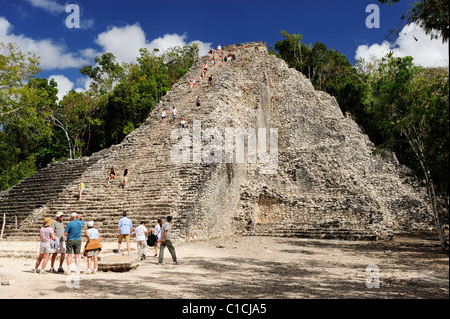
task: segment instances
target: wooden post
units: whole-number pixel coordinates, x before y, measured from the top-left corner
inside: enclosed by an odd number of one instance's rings
[[[6,215],[4,212],[3,216],[3,220],[1,232],[0,237],[0,239],[3,239],[4,227],[5,227],[6,219]]]

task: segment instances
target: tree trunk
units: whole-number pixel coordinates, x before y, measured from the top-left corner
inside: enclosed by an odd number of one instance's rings
[[[423,159],[423,151],[420,146],[419,141],[418,143],[417,139],[415,144],[414,141],[406,131],[403,132],[407,139],[411,147],[419,162],[425,177],[425,181],[427,192],[431,202],[433,219],[438,236],[442,247],[444,251],[448,252],[448,245],[445,233],[439,218],[439,211],[437,205],[437,197],[434,188],[434,184],[430,175],[426,167],[426,165]]]

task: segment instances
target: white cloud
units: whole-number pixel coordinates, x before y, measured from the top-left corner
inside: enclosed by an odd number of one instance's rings
[[[88,51],[84,50],[83,52],[75,53],[69,52],[66,46],[61,43],[55,43],[52,39],[35,40],[24,35],[16,35],[11,32],[12,28],[13,28],[9,21],[2,17],[0,17],[0,41],[5,43],[14,42],[18,45],[22,52],[35,52],[40,58],[40,65],[41,69],[46,70],[72,68],[81,67],[82,65],[90,63],[87,55]]]
[[[186,34],[181,35],[175,34],[166,34],[151,41],[147,41],[146,36],[144,32],[138,23],[121,27],[114,27],[98,35],[96,42],[99,46],[101,46],[104,52],[110,52],[114,54],[118,62],[127,62],[129,63],[136,62],[136,58],[140,56],[139,49],[146,48],[151,52],[156,48],[162,53],[170,47],[190,45],[189,44],[186,39]],[[211,47],[211,43],[205,43],[199,40],[195,41],[199,46],[201,55],[205,55]]]
[[[28,3],[34,7],[36,7],[44,10],[52,14],[57,14],[61,13],[65,11],[65,5],[62,5],[54,1],[50,0],[27,0]]]
[[[93,82],[93,80],[87,77],[81,77],[83,78],[79,78],[76,80],[76,84],[77,88],[76,87],[75,91],[80,92],[84,92],[89,90],[91,82],[92,84]]]
[[[366,45],[361,45],[357,47],[355,59],[359,59],[363,58],[367,60],[374,58],[378,59],[384,57],[388,52],[393,52],[395,57],[400,57],[413,56],[415,64],[425,67],[431,67],[448,66],[449,62],[449,49],[447,44],[443,44],[441,39],[430,40],[430,35],[426,35],[422,28],[419,25],[411,24],[404,27],[400,33],[396,43],[397,45],[384,41],[380,44],[375,43],[370,46]]]
[[[64,96],[70,91],[74,89],[74,83],[67,78],[66,76],[62,75],[51,75],[48,80],[52,79],[57,82],[57,86],[58,92],[57,96],[60,101],[61,101]]]

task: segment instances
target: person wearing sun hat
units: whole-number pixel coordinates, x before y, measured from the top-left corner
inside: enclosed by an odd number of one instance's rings
[[[50,254],[54,252],[54,249],[51,248],[51,240],[55,240],[54,230],[50,226],[53,222],[53,218],[45,218],[43,226],[40,230],[40,248],[39,255],[36,261],[35,268],[31,271],[37,274],[37,270],[42,260],[42,264],[40,274],[45,274],[45,268],[49,258]]]

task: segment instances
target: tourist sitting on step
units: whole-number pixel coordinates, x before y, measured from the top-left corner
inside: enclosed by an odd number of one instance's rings
[[[180,123],[180,130],[183,129],[188,128],[188,123],[185,115],[181,120]]]
[[[110,171],[109,177],[108,180],[108,184],[113,180],[115,180],[116,174],[115,170],[113,169],[115,168],[111,168]]]

